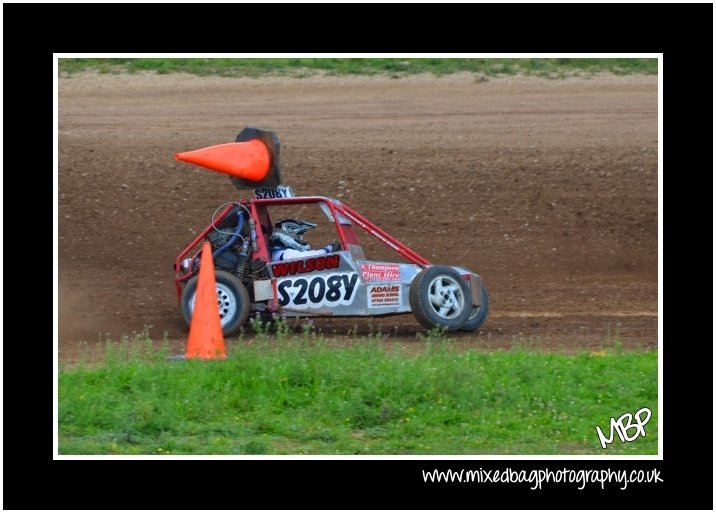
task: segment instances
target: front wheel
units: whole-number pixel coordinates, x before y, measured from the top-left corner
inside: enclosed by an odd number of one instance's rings
[[[231,336],[238,332],[248,318],[250,307],[250,298],[244,285],[236,276],[224,271],[216,270],[215,275],[217,295],[217,300],[221,325],[224,336]],[[188,281],[181,296],[181,310],[186,323],[190,326],[196,298],[197,276]]]
[[[489,300],[487,291],[483,284],[482,289],[482,306],[474,306],[468,320],[459,329],[459,331],[470,332],[474,331],[483,325],[489,312]]]
[[[458,329],[466,323],[472,311],[472,303],[469,286],[462,276],[455,269],[445,266],[432,266],[418,273],[411,283],[409,297],[411,309],[416,318],[424,328],[431,329],[437,327],[446,329],[450,331]]]

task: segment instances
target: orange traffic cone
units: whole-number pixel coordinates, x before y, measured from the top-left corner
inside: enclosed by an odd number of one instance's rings
[[[210,242],[204,242],[201,257],[201,261],[195,298],[195,304],[191,322],[185,357],[188,359],[192,358],[209,359],[222,359],[227,357],[217,304],[217,292],[211,248]]]
[[[267,176],[270,166],[270,156],[266,145],[258,139],[253,139],[245,142],[227,143],[187,152],[177,153],[174,158],[207,168],[211,170],[252,181],[261,181]]]

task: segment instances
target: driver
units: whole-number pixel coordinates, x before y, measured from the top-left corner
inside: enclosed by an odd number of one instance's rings
[[[339,251],[341,250],[340,243],[336,242],[316,250],[311,250],[310,245],[303,240],[303,236],[308,230],[317,228],[318,224],[288,218],[277,222],[269,240],[269,248],[271,256],[271,261],[287,260],[291,259],[322,255]]]

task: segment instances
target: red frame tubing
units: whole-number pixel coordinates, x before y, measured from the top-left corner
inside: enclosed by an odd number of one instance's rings
[[[334,200],[330,198],[319,196],[307,196],[303,197],[270,199],[262,199],[248,200],[252,204],[281,205],[318,203],[322,202],[327,204],[333,215],[335,222],[341,241],[342,246],[346,247],[345,235],[337,218],[336,212],[344,215],[356,223],[365,231],[392,249],[412,263],[425,267],[432,265],[429,261],[408,247],[380,228],[372,222],[343,203],[336,204]]]
[[[270,257],[268,249],[268,245],[261,227],[261,219],[258,210],[254,201],[250,200],[242,200],[242,204],[248,203],[248,208],[250,209],[251,215],[255,222],[257,248],[258,248],[257,254],[252,254],[251,260],[262,259],[266,262],[270,262]]]
[[[183,275],[179,275],[181,262],[190,252],[198,244],[214,229],[214,224],[221,223],[234,207],[236,202],[231,202],[218,218],[211,223],[180,253],[175,262],[174,266],[176,274],[175,280],[175,284],[179,301],[181,300],[181,287],[180,283],[186,281],[192,277],[195,273],[190,270]]]
[[[356,223],[369,234],[393,249],[402,256],[413,263],[424,267],[432,265],[429,261],[407,246],[396,239],[366,218],[351,208],[344,204],[336,205],[337,210]]]
[[[429,261],[389,234],[372,222],[351,208],[341,202],[337,204],[333,199],[320,196],[307,196],[303,197],[266,199],[246,199],[231,203],[212,224],[208,225],[185,249],[176,259],[175,268],[177,275],[175,280],[178,298],[181,299],[181,282],[187,281],[194,273],[190,271],[183,275],[179,275],[179,267],[181,262],[191,250],[205,238],[213,228],[214,224],[219,223],[226,217],[233,208],[235,203],[240,203],[246,207],[247,203],[253,219],[258,220],[258,212],[256,207],[260,205],[283,205],[323,203],[327,204],[333,216],[342,247],[347,248],[348,244],[341,224],[338,219],[338,214],[343,215],[360,226],[364,231],[395,251],[411,263],[424,267],[432,265]],[[257,226],[257,241],[259,249],[259,257],[264,257],[268,259],[268,249],[262,233],[259,233],[261,228]]]

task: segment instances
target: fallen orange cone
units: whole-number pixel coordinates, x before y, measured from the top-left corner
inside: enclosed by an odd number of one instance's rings
[[[210,242],[204,242],[201,255],[201,261],[189,334],[185,357],[188,359],[192,358],[207,359],[221,359],[226,358],[226,351],[217,302],[217,291],[211,247]]]
[[[267,177],[270,166],[270,156],[269,151],[264,143],[257,139],[244,142],[226,143],[192,151],[178,153],[174,156],[178,160],[184,161],[235,177],[252,181],[260,181]]]

